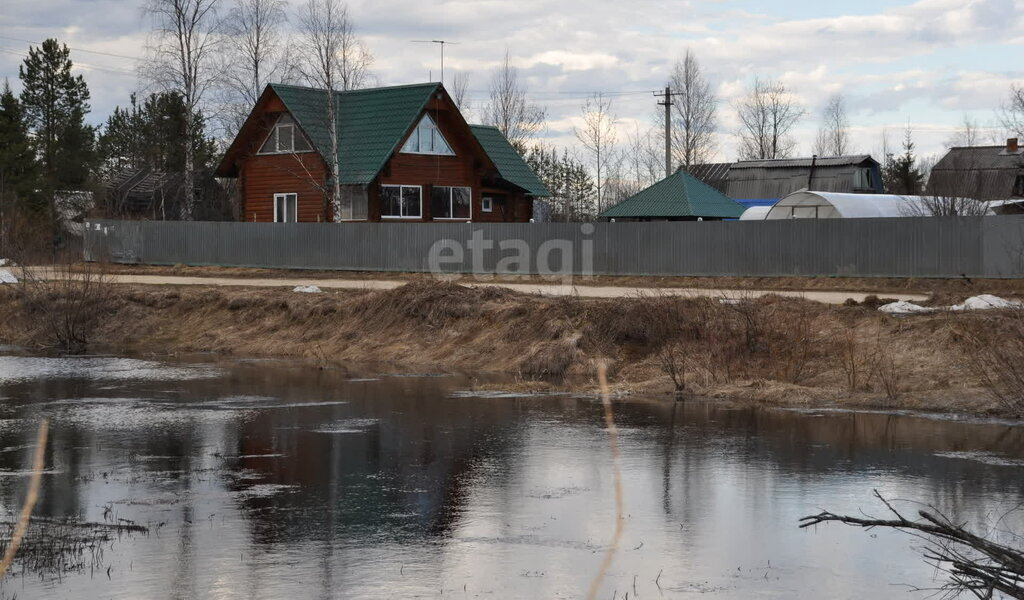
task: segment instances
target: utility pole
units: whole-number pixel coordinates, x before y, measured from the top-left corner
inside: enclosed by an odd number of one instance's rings
[[[674,103],[671,97],[682,94],[676,92],[672,92],[669,86],[666,86],[663,93],[655,92],[654,97],[663,97],[664,101],[659,101],[657,105],[665,107],[665,166],[666,178],[672,174],[672,150],[671,127],[671,107]]]

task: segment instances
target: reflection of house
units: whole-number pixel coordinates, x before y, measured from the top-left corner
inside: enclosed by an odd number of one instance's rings
[[[959,147],[952,148],[932,169],[928,184],[928,194],[972,198],[987,201],[998,201],[1000,205],[1010,206],[1024,204],[1024,149],[1019,146],[1018,139],[1012,138],[1003,146]]]
[[[242,216],[247,221],[287,222],[404,220],[409,221],[529,221],[533,197],[548,195],[543,185],[501,133],[493,127],[469,126],[443,86],[439,82],[339,92],[334,92],[337,156],[332,159],[332,142],[325,108],[328,96],[323,90],[274,83],[266,88],[217,169],[217,176],[238,178],[242,195]],[[333,183],[327,178],[332,164],[336,163],[342,194],[337,206],[328,201]]]
[[[680,169],[673,174],[602,212],[598,217],[602,220],[631,221],[682,221],[736,219],[743,213],[744,207],[718,190],[702,182],[688,173]]]
[[[747,207],[770,205],[791,193],[803,189],[813,191],[868,194],[882,192],[881,170],[878,162],[868,155],[745,161],[697,165],[690,169],[693,175]]]

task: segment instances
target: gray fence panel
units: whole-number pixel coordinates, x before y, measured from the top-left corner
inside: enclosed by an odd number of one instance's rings
[[[587,224],[541,223],[495,224],[455,223],[392,223],[292,224],[214,222],[152,222],[97,220],[87,223],[84,248],[86,260],[109,260],[119,263],[214,265],[304,269],[424,272],[432,269],[431,254],[446,256],[442,270],[459,273],[545,273],[545,266],[560,274],[745,276],[1024,277],[1024,216],[704,222],[603,223]]]

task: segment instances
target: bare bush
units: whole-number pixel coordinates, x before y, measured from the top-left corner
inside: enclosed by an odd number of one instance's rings
[[[895,353],[888,347],[881,347],[876,355],[873,373],[878,380],[889,401],[894,402],[898,399],[902,392],[903,375],[902,370]]]
[[[36,268],[22,267],[20,271],[21,277],[16,289],[24,321],[38,347],[65,353],[78,353],[87,350],[92,332],[110,309],[111,297],[110,284],[101,266],[94,264],[76,267],[68,263]]]
[[[965,333],[964,337],[967,341],[966,357],[973,370],[979,374],[984,386],[1010,416],[1024,417],[1024,309],[1002,311],[993,311],[984,315],[964,315],[974,324]]]
[[[859,337],[855,322],[846,325],[840,334],[837,346],[836,358],[839,366],[844,375],[848,390],[852,392],[859,391],[866,387],[875,369],[877,344],[867,344]]]
[[[658,359],[662,370],[665,374],[669,376],[677,393],[685,391],[686,385],[686,356],[684,347],[677,342],[662,345],[657,352]]]

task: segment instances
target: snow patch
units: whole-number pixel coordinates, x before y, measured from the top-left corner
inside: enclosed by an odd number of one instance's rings
[[[14,284],[18,283],[18,279],[7,269],[0,269],[0,284]]]
[[[293,292],[304,293],[321,293],[322,291],[318,286],[312,285],[307,286],[296,286],[293,290]]]
[[[880,306],[878,310],[889,314],[898,315],[923,314],[942,310],[959,311],[966,311],[995,309],[1024,308],[1024,302],[1004,299],[990,294],[984,294],[968,298],[962,303],[947,307],[925,307],[906,301],[898,301]]]
[[[17,266],[15,262],[11,259],[4,258],[0,258],[0,267],[12,267]]]
[[[1013,308],[1019,308],[1024,307],[1024,303],[1008,300],[989,294],[985,294],[969,298],[962,303],[950,307],[950,310],[956,311],[998,309]]]
[[[903,300],[879,306],[878,310],[886,313],[899,315],[914,314],[933,312],[934,308],[925,307],[909,302]]]

